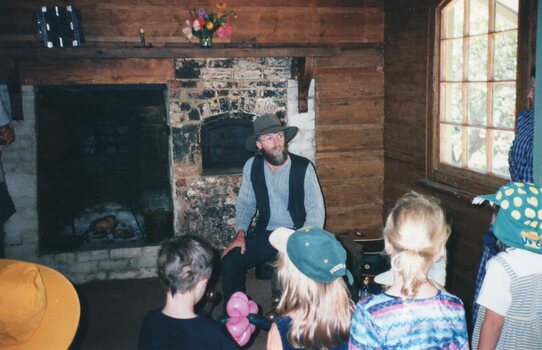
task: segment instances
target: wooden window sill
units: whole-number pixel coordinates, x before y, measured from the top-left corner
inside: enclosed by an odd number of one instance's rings
[[[418,179],[415,184],[433,191],[447,195],[468,203],[472,203],[472,201],[477,195],[467,191],[451,186],[436,182],[426,178],[422,179]]]

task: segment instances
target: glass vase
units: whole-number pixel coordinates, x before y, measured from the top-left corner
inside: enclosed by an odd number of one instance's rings
[[[203,34],[201,35],[203,36],[199,37],[200,45],[201,48],[212,48],[213,42],[213,35],[211,34]]]

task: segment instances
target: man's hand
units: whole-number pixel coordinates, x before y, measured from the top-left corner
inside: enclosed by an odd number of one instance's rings
[[[1,138],[6,142],[4,143],[9,145],[15,141],[15,135],[14,131],[9,124],[4,126],[0,127],[0,134]]]
[[[231,250],[235,248],[240,247],[241,251],[241,254],[244,254],[246,248],[245,245],[245,231],[243,230],[239,230],[237,234],[230,244],[225,248],[221,256],[221,258],[228,254]]]

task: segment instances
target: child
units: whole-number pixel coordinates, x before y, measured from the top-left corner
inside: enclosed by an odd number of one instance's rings
[[[445,258],[446,252],[445,245],[450,233],[443,211],[434,200],[411,191],[399,200],[387,218],[383,234],[385,239],[385,250],[391,257],[391,264],[395,274],[392,285],[385,292],[360,300],[354,313],[350,333],[349,349],[468,349],[468,340],[464,308],[460,299],[443,290],[427,276],[432,263]]]
[[[486,195],[477,198],[487,199],[500,206],[494,226],[494,234],[503,250],[488,261],[486,273],[476,302],[480,307],[474,327],[472,349],[540,349],[542,345],[542,231],[540,223],[542,216],[542,188],[529,183],[510,183],[500,188],[496,195]]]
[[[194,311],[194,306],[202,297],[205,291],[209,277],[211,276],[214,256],[211,246],[204,240],[196,236],[186,235],[171,239],[162,244],[158,257],[158,273],[159,277],[166,287],[166,304],[161,310],[150,311],[145,317],[140,330],[138,347],[140,350],[147,349],[239,349],[225,332],[219,323],[208,318],[196,315]]]
[[[352,277],[346,267],[346,252],[333,234],[316,227],[306,227],[295,231],[285,228],[277,228],[269,237],[270,244],[278,250],[278,278],[283,290],[278,306],[279,317],[272,326],[268,336],[267,349],[346,349],[353,306],[346,284],[341,277],[347,275],[351,283]]]

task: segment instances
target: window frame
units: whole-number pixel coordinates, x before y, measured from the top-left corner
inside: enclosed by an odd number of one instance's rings
[[[428,65],[428,77],[432,80],[428,85],[428,107],[426,158],[426,177],[432,181],[475,193],[493,192],[503,184],[509,181],[509,179],[491,174],[485,174],[439,162],[440,142],[439,135],[440,81],[441,65],[440,56],[441,12],[452,0],[441,0],[435,7],[429,24],[434,30],[430,31],[429,44],[429,55],[430,59]],[[516,85],[516,126],[518,113],[528,107],[527,95],[530,81],[530,69],[535,63],[536,42],[535,38],[536,28],[536,0],[519,0],[518,17],[518,43]],[[527,64],[518,64],[523,61]]]

